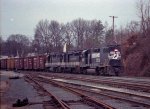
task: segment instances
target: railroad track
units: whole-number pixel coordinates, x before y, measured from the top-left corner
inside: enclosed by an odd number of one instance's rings
[[[97,83],[102,84],[104,84],[115,87],[124,87],[128,89],[138,90],[139,91],[146,92],[150,92],[150,85],[149,83],[144,81],[139,81],[141,82],[131,80],[129,81],[121,79],[117,79],[116,77],[116,79],[108,77],[108,78],[106,77],[98,79],[92,78],[82,77],[66,76],[51,74],[44,74],[48,76],[53,76],[55,78],[61,78],[70,79],[84,81]]]
[[[48,76],[52,76],[60,78],[65,78],[70,79],[68,78],[73,79],[80,79],[90,81],[94,80],[96,82],[101,82],[101,81],[105,83],[106,81],[106,83],[109,82],[114,82],[114,84],[117,83],[121,83],[121,84],[125,83],[129,84],[133,85],[131,84],[137,85],[135,84],[139,85],[143,85],[145,87],[150,87],[150,80],[148,81],[141,80],[136,78],[126,78],[120,77],[122,78],[118,77],[112,77],[98,76],[94,76],[88,75],[88,78],[87,75],[82,75],[78,74],[80,75],[72,74],[66,74],[62,73],[64,74],[58,73],[49,73],[45,72],[47,73],[35,72],[37,73],[33,72],[28,72],[30,75],[30,73],[35,74],[39,74],[43,75],[43,74]],[[134,79],[136,80],[133,80]]]
[[[85,86],[84,87],[88,87],[87,88],[86,90],[85,89],[84,90],[82,85],[82,88],[77,87],[73,88],[75,89],[81,90],[81,91],[87,91],[93,93],[95,93],[105,96],[115,99],[119,99],[125,101],[135,103],[141,105],[150,107],[150,102],[145,102],[141,100],[149,101],[150,99],[150,97],[146,96],[139,95],[137,94],[122,92],[115,92],[117,93],[119,93],[123,95],[119,95],[117,94],[117,95],[113,93],[114,94],[110,93],[111,90],[108,91],[107,89],[107,91],[105,90],[106,91],[98,90],[98,87],[97,90],[93,90],[93,88]],[[53,82],[52,81],[54,82],[54,79],[55,78],[48,79],[49,78],[45,78],[42,76],[39,77],[45,79],[45,81],[48,80],[49,82]],[[67,87],[69,86],[67,85],[71,83],[66,83],[65,82],[63,83],[68,84],[63,87]],[[61,82],[59,81],[57,81],[57,82],[55,81],[55,83]],[[75,85],[77,86],[77,84],[74,84]],[[78,85],[80,86],[83,84]],[[73,85],[73,83],[71,84]],[[74,87],[70,87],[72,88]],[[114,92],[116,91],[112,91]],[[127,96],[128,94],[128,98]]]
[[[94,108],[96,109],[98,108],[99,109],[98,107],[100,107],[100,109],[115,109],[115,108],[105,103],[100,100],[96,99],[92,97],[82,93],[81,91],[73,89],[74,88],[64,86],[59,84],[55,82],[50,81],[52,82],[50,83],[54,83],[53,84],[65,89],[66,90],[68,90],[72,92],[77,94],[78,95],[83,99],[84,99],[84,102],[86,99],[86,102],[89,102],[95,105],[95,106],[99,106],[97,107]],[[60,107],[61,105],[61,108],[66,109],[71,109],[71,107],[65,102],[64,101],[64,100],[59,98],[51,93],[46,89],[45,89],[39,81],[42,81],[42,79],[38,80],[37,81],[37,77],[36,79],[34,75],[34,77],[30,75],[25,76],[32,81],[37,85],[39,85],[37,86],[41,88],[39,89],[42,89],[46,94],[52,98],[53,98],[53,100],[59,104]],[[45,83],[45,80],[44,81]]]
[[[28,75],[26,77],[32,81],[37,85],[39,85],[37,86],[41,89],[49,96],[53,99],[53,101],[60,105],[63,109],[71,109],[67,104],[58,98],[47,90],[37,81],[33,79],[34,78]]]

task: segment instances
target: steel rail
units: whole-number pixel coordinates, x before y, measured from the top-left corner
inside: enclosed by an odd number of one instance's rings
[[[109,97],[114,99],[118,99],[126,101],[135,103],[140,104],[145,106],[149,106],[150,108],[150,104],[145,102],[140,101],[136,101],[131,99],[120,97],[115,95],[111,95],[107,93],[103,92],[97,92],[92,90],[88,90],[75,87],[77,88],[75,88],[71,86],[67,86],[67,87],[71,87],[69,88],[80,90],[85,92],[86,91],[92,93],[98,94]],[[65,84],[67,84],[66,82]]]
[[[89,101],[93,102],[98,105],[104,107],[106,109],[117,109],[105,103],[104,102],[93,97],[87,96],[89,95],[84,94],[80,91],[78,91],[67,86],[65,86],[54,81],[49,79],[46,80],[58,86],[71,91],[79,95],[83,98]],[[43,77],[38,77],[41,78]],[[45,79],[44,77],[43,79]]]
[[[33,78],[30,74],[30,76],[28,75],[26,75],[27,78],[31,80],[36,84],[44,91],[53,99],[57,101],[57,103],[59,103],[62,108],[65,109],[71,109],[65,102],[59,99],[54,95],[47,90],[38,82],[34,79]]]
[[[102,89],[103,90],[109,91],[117,93],[126,94],[132,96],[130,95],[137,97],[143,98],[146,99],[150,99],[150,97],[148,96],[144,96],[136,94],[124,92],[120,92],[108,89]],[[44,78],[43,76],[40,76],[41,78],[49,80],[48,78]],[[84,86],[83,84],[84,87],[88,87],[92,88],[94,87],[88,86]],[[67,84],[73,84],[71,83],[65,83]],[[94,88],[96,89],[100,89],[102,88]],[[62,82],[64,83],[66,82]],[[54,81],[54,80],[53,79],[53,81]]]
[[[62,76],[64,77],[60,76],[56,76],[60,78],[71,79],[84,81],[98,83],[103,83],[104,85],[104,83],[112,85],[127,86],[125,87],[136,88],[137,90],[137,87],[140,91],[140,89],[148,91],[150,91],[150,85],[144,84],[133,83],[125,82],[121,81],[123,82],[118,81],[106,80],[94,79],[84,78],[72,77],[68,77]]]

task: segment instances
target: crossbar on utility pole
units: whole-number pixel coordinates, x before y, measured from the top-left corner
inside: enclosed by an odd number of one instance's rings
[[[108,17],[112,17],[113,21],[113,26],[112,24],[113,29],[112,27],[113,33],[113,37],[115,42],[117,43],[117,40],[114,34],[114,19],[119,17],[115,16],[110,16]]]

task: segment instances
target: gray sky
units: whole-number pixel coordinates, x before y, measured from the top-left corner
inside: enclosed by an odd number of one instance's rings
[[[110,27],[112,23],[112,19],[108,16],[114,15],[119,17],[115,20],[115,24],[118,28],[122,25],[123,26],[127,24],[129,22],[133,20],[138,20],[136,12],[136,4],[137,0],[0,0],[1,4],[1,13],[0,19],[1,23],[1,33],[0,33],[5,40],[9,35],[14,34],[22,34],[26,35],[30,37],[33,37],[35,27],[38,22],[43,19],[53,20],[57,20],[58,22],[63,23],[69,22],[75,19],[80,18],[91,20],[95,19],[100,20],[104,23],[106,20],[108,23]]]

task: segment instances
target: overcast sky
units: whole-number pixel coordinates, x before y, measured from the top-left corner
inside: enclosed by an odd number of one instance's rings
[[[119,17],[115,20],[115,24],[118,28],[122,25],[123,26],[127,24],[129,22],[133,20],[138,20],[136,12],[136,4],[137,0],[0,0],[1,4],[0,8],[1,12],[0,20],[1,22],[1,33],[0,33],[5,40],[9,35],[14,34],[22,34],[26,35],[30,37],[33,37],[35,27],[38,22],[43,19],[53,20],[57,20],[58,22],[63,23],[69,22],[75,19],[80,18],[91,20],[95,19],[100,20],[104,23],[106,20],[108,23],[110,27],[112,23],[112,19],[108,16],[114,15]]]

